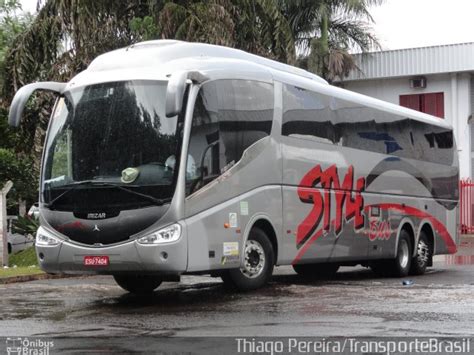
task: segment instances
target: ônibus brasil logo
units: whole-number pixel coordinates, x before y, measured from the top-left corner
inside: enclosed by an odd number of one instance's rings
[[[17,337],[8,337],[6,340],[6,350],[8,355],[21,355],[25,354],[32,355],[50,355],[50,349],[54,347],[54,342],[44,339],[33,339]]]

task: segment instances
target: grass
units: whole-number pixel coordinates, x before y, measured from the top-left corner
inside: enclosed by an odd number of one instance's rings
[[[29,275],[42,274],[43,272],[38,266],[37,260],[34,247],[30,247],[18,253],[9,256],[9,268],[0,268],[0,279],[3,278],[15,276],[22,276]]]
[[[9,256],[9,266],[12,267],[15,265],[18,267],[28,267],[33,265],[38,266],[37,258],[36,255],[34,247],[30,247],[26,249],[15,254]]]
[[[0,269],[0,279],[9,277],[18,276],[25,276],[30,275],[43,274],[44,272],[37,266],[33,266],[35,267],[20,267],[4,269],[4,268]]]

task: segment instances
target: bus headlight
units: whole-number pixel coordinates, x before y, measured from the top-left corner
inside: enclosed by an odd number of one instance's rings
[[[45,229],[43,227],[39,227],[37,231],[36,237],[35,244],[39,246],[55,246],[59,244],[60,244],[61,240],[60,240],[54,236]]]
[[[174,224],[149,235],[140,238],[136,241],[141,244],[161,244],[165,243],[174,242],[180,238],[181,234],[181,226],[178,224]]]

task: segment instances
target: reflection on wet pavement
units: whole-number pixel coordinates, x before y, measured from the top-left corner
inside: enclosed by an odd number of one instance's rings
[[[446,256],[445,257],[445,261],[446,265],[473,265],[474,263],[474,255],[448,255]]]
[[[436,256],[435,259],[440,261],[446,265],[474,265],[474,236],[467,236],[463,235],[459,244],[457,253],[453,255]]]

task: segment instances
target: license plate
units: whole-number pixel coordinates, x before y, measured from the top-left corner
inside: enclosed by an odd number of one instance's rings
[[[85,266],[108,266],[109,264],[109,257],[107,256],[85,256],[83,261]]]

